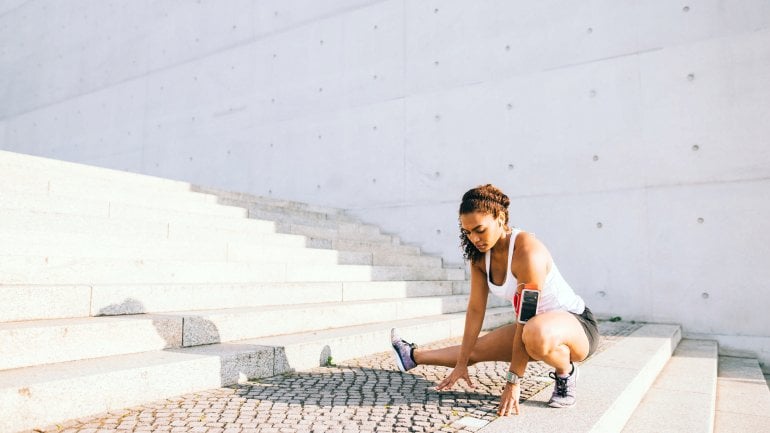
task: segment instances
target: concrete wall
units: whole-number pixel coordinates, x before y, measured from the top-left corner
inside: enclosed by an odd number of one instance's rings
[[[512,196],[512,222],[536,234],[549,246],[565,276],[598,313],[631,319],[682,323],[686,334],[720,339],[723,353],[751,352],[770,362],[770,214],[770,3],[766,0],[707,0],[692,2],[612,0],[517,2],[315,0],[229,1],[5,1],[0,4],[0,148],[190,181],[195,183],[343,207],[453,262],[460,262],[456,210],[462,192],[480,183],[495,182]]]

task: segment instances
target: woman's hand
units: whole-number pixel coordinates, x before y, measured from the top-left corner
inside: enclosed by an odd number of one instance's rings
[[[476,387],[471,381],[468,372],[467,365],[461,364],[457,364],[450,374],[450,375],[445,378],[435,389],[439,391],[451,388],[459,379],[463,379],[467,383],[469,387],[474,388]]]
[[[520,386],[519,384],[506,383],[505,387],[503,391],[497,413],[498,416],[507,416],[512,413],[519,416],[519,410]]]

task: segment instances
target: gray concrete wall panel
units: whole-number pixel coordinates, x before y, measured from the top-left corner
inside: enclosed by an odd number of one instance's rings
[[[770,168],[770,2],[763,0],[705,0],[694,4],[600,0],[523,2],[497,0],[422,2],[389,0],[282,1],[92,1],[0,1],[0,148],[173,178],[206,185],[342,207],[441,256],[449,263],[461,263],[456,214],[460,195],[471,186],[492,181],[512,196],[511,222],[537,234],[550,248],[565,276],[598,313],[631,319],[679,322],[692,335],[716,335],[729,350],[769,353],[768,322],[758,307],[767,303],[768,207]]]

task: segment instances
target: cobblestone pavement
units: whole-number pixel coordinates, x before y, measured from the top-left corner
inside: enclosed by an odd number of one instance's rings
[[[433,387],[451,371],[443,367],[419,366],[407,374],[398,372],[389,351],[342,362],[333,367],[325,367],[258,380],[241,385],[191,394],[80,420],[75,420],[36,431],[46,433],[257,433],[332,432],[473,432],[482,427],[469,422],[480,419],[484,425],[496,417],[495,413],[508,364],[503,362],[480,363],[468,369],[477,388],[471,389],[462,382],[452,391],[436,392]],[[540,362],[530,362],[523,380],[522,399],[529,398],[551,383],[548,374],[552,369]],[[602,337],[598,352],[642,326],[637,324],[618,322],[600,322]],[[436,342],[422,347],[434,348],[461,343],[459,338]]]

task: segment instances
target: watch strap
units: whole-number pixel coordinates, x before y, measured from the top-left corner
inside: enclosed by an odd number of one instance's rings
[[[516,373],[509,371],[506,374],[506,381],[511,384],[515,384],[513,385],[519,384],[520,378]]]

